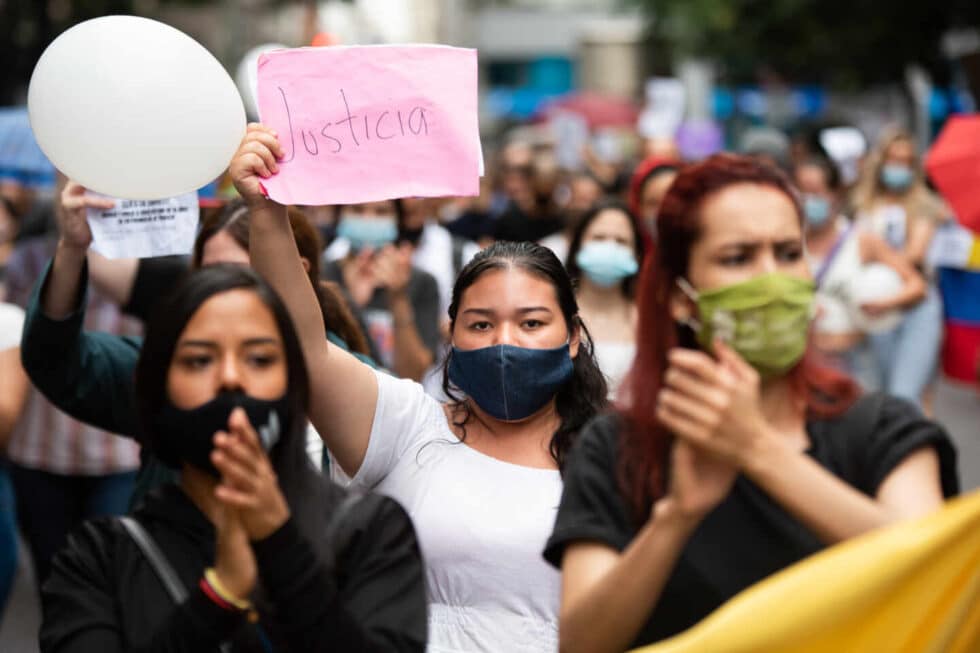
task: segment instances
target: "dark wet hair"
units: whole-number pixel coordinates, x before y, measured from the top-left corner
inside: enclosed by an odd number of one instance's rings
[[[640,230],[639,222],[636,218],[622,202],[615,200],[600,200],[584,214],[578,223],[572,235],[565,265],[569,275],[575,284],[581,278],[582,272],[575,259],[582,246],[582,241],[584,234],[588,227],[603,211],[612,210],[621,212],[629,223],[634,240],[634,255],[638,265],[638,269],[642,267],[644,252],[643,236]],[[621,283],[621,288],[624,295],[630,298],[634,297],[638,272],[626,278]]]
[[[454,286],[449,312],[451,332],[454,328],[458,311],[464,292],[485,273],[496,270],[516,268],[549,282],[555,290],[559,305],[570,335],[575,326],[581,330],[580,347],[573,363],[573,376],[558,392],[555,398],[557,411],[561,422],[550,443],[549,451],[561,469],[575,437],[586,422],[606,408],[608,390],[606,381],[595,360],[591,336],[578,314],[578,307],[571,280],[558,258],[549,249],[531,242],[514,242],[500,241],[479,252],[461,271]],[[452,354],[451,349],[443,364],[443,390],[453,403],[453,424],[462,428],[465,438],[465,426],[473,417],[472,410],[458,388],[451,384],[448,371]]]
[[[299,527],[316,547],[325,542],[326,514],[322,500],[325,494],[323,480],[310,462],[306,449],[306,420],[309,385],[307,370],[298,337],[287,311],[279,297],[255,272],[245,266],[230,264],[216,264],[190,272],[165,299],[159,303],[146,326],[145,338],[135,373],[136,402],[144,443],[152,452],[163,438],[180,437],[180,433],[158,433],[154,427],[155,418],[168,396],[167,379],[177,342],[190,320],[205,302],[216,295],[238,289],[252,291],[272,313],[282,339],[287,366],[287,398],[290,419],[283,426],[282,436],[269,452],[269,457],[290,510]]]

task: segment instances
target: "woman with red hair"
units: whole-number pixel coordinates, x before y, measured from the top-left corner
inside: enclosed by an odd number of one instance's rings
[[[894,521],[929,513],[958,490],[954,449],[941,427],[921,417],[911,403],[879,394],[861,397],[855,382],[818,362],[807,346],[814,286],[804,255],[803,218],[796,194],[781,171],[747,157],[721,154],[681,171],[663,200],[656,219],[658,248],[643,267],[639,291],[638,350],[621,413],[598,418],[584,429],[564,471],[564,497],[544,557],[562,569],[561,651],[619,651],[663,639],[690,627],[739,591],[820,549]]]
[[[647,246],[651,243],[656,230],[655,223],[660,204],[682,165],[677,159],[661,156],[650,156],[639,163],[633,173],[629,187],[629,208],[639,221]]]

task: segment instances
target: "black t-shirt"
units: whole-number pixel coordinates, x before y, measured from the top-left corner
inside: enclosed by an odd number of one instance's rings
[[[691,627],[737,593],[768,576],[824,548],[822,541],[745,476],[739,476],[729,496],[704,519],[685,547],[653,611],[630,648],[653,643]],[[874,496],[883,480],[908,455],[921,447],[934,447],[939,455],[942,489],[945,497],[958,493],[955,450],[943,428],[921,416],[915,407],[902,400],[877,394],[864,397],[840,418],[807,422],[807,431],[812,445],[807,452],[817,463],[866,495]],[[620,418],[608,415],[597,418],[586,427],[570,455],[564,473],[564,489],[555,527],[544,554],[546,559],[559,568],[565,547],[576,541],[600,542],[622,552],[640,530],[617,483]]]
[[[189,270],[189,259],[185,256],[168,256],[140,259],[128,302],[122,308],[123,312],[146,322],[149,318],[155,305],[171,291]]]
[[[453,235],[476,242],[486,237],[493,237],[495,228],[496,218],[492,216],[487,212],[471,210],[464,213],[456,219],[444,226]]]
[[[526,241],[536,242],[563,229],[565,224],[559,217],[545,216],[531,217],[512,204],[496,221],[493,235],[496,240],[521,242]]]

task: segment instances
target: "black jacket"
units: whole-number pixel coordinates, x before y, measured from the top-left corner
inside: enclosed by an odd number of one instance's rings
[[[116,518],[103,518],[88,522],[70,537],[67,547],[54,558],[51,574],[42,591],[43,619],[39,637],[43,653],[81,653],[217,651],[221,641],[231,641],[233,652],[295,652],[424,651],[427,631],[423,565],[412,525],[405,511],[391,499],[371,494],[358,500],[328,536],[333,557],[315,551],[291,520],[265,540],[253,542],[262,588],[272,609],[260,612],[260,625],[253,625],[239,613],[229,612],[210,601],[198,584],[205,569],[214,562],[215,529],[178,486],[169,484],[152,492],[134,516],[158,544],[191,595],[176,607],[148,562]],[[338,507],[345,490],[331,485],[326,510]]]

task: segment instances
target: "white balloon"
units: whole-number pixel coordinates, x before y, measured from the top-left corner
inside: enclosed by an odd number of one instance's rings
[[[862,304],[889,299],[898,294],[905,284],[898,272],[889,266],[878,263],[872,263],[862,267],[858,273],[851,279],[849,295],[852,303],[853,317],[860,329],[868,333],[881,333],[892,329],[898,325],[902,318],[902,311],[896,310],[873,318],[860,308]]]
[[[246,112],[249,117],[258,118],[257,97],[257,70],[258,60],[261,54],[274,50],[288,48],[288,46],[277,43],[269,43],[253,47],[245,53],[236,71],[235,80],[245,106]]]
[[[196,190],[224,173],[245,132],[245,112],[235,85],[220,63],[201,45],[177,29],[151,19],[129,16],[107,16],[83,22],[62,33],[42,54],[32,74],[27,100],[31,124],[40,147],[58,169],[88,188],[110,196],[129,199],[161,199]]]

